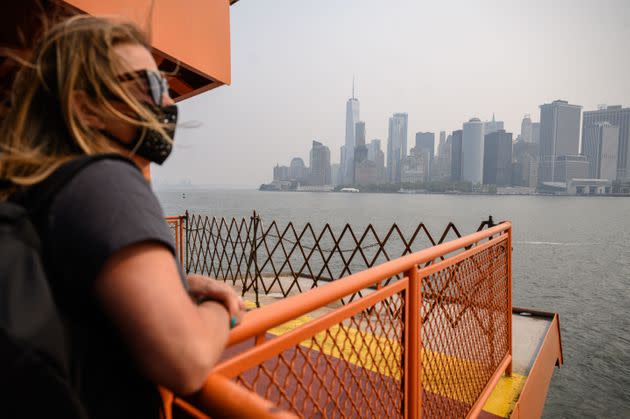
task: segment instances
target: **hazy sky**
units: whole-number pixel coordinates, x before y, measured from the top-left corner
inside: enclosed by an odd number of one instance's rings
[[[590,110],[602,103],[630,105],[630,0],[274,0],[241,0],[231,8],[232,83],[180,103],[181,121],[194,120],[202,122],[199,128],[182,128],[177,131],[175,151],[163,167],[155,167],[153,174],[158,181],[176,182],[188,178],[195,184],[255,187],[272,179],[272,168],[277,162],[287,166],[293,156],[302,157],[306,163],[313,138],[330,147],[332,161],[337,163],[345,132],[345,103],[351,92],[353,74],[357,79],[362,121],[366,122],[367,141],[378,137],[386,149],[388,119],[394,111],[409,113],[408,144],[412,147],[416,131],[453,131],[474,115],[488,121],[494,112],[516,138],[523,115],[530,112],[533,121],[539,121],[538,105],[560,98]]]

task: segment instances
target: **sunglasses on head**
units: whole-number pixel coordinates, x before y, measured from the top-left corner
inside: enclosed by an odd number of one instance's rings
[[[146,93],[150,96],[153,102],[157,106],[162,106],[164,94],[168,94],[169,88],[168,81],[164,78],[160,72],[151,70],[139,70],[136,71],[125,73],[118,76],[119,81],[140,81],[145,82],[148,89]]]

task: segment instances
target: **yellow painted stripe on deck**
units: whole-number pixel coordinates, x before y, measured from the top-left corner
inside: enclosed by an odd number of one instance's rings
[[[513,372],[511,376],[502,376],[500,380],[482,409],[503,418],[508,418],[511,414],[514,407],[519,398],[521,392],[527,377]]]
[[[402,351],[398,342],[350,327],[336,325],[300,343],[301,346],[317,351],[321,349],[323,353],[345,361],[376,373],[400,379],[401,375],[400,365],[397,361],[401,356]],[[474,381],[475,373],[483,366],[477,361],[461,359],[438,352],[422,349],[423,374],[422,382],[426,391],[470,404],[476,401],[475,393],[468,384]],[[517,401],[526,378],[519,374],[513,373],[512,377],[502,377],[485,405],[484,410],[501,417],[508,417]],[[267,331],[276,336],[282,335],[314,319],[306,314]],[[255,308],[255,303],[246,301],[246,308]]]

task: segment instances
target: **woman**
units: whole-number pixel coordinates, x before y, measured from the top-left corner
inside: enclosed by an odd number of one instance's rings
[[[190,394],[199,389],[223,350],[230,328],[239,322],[243,308],[242,300],[227,285],[199,276],[184,276],[174,257],[174,246],[160,206],[148,183],[150,161],[161,164],[170,152],[177,109],[150,53],[150,45],[135,25],[87,16],[76,16],[52,27],[34,50],[32,60],[19,72],[13,87],[10,110],[0,132],[0,178],[8,179],[15,187],[0,191],[0,200],[38,184],[80,156],[115,153],[128,157],[134,164],[117,159],[102,159],[91,164],[74,176],[54,198],[39,229],[44,241],[44,260],[55,298],[70,327],[72,359],[72,382],[91,417],[158,417],[160,401],[156,383],[180,394]]]

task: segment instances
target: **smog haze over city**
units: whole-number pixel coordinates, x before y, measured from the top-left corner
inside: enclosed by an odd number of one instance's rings
[[[307,164],[313,139],[329,147],[331,163],[339,163],[346,127],[346,101],[352,96],[352,81],[356,78],[356,95],[360,102],[360,119],[366,123],[366,142],[379,138],[386,151],[389,118],[396,112],[408,113],[408,148],[412,148],[416,131],[435,132],[437,145],[439,132],[459,130],[473,116],[488,121],[494,114],[516,138],[524,115],[531,114],[532,121],[540,121],[540,105],[561,99],[583,107],[583,111],[596,110],[599,104],[630,106],[630,56],[627,43],[630,38],[630,0],[537,0],[510,2],[495,0],[425,1],[321,0],[241,1],[231,8],[232,84],[180,103],[181,121],[200,121],[200,127],[178,128],[175,152],[163,167],[155,167],[153,172],[157,185],[176,184],[186,180],[193,184],[251,188],[270,181],[275,164],[288,165],[292,157],[301,157]]]

